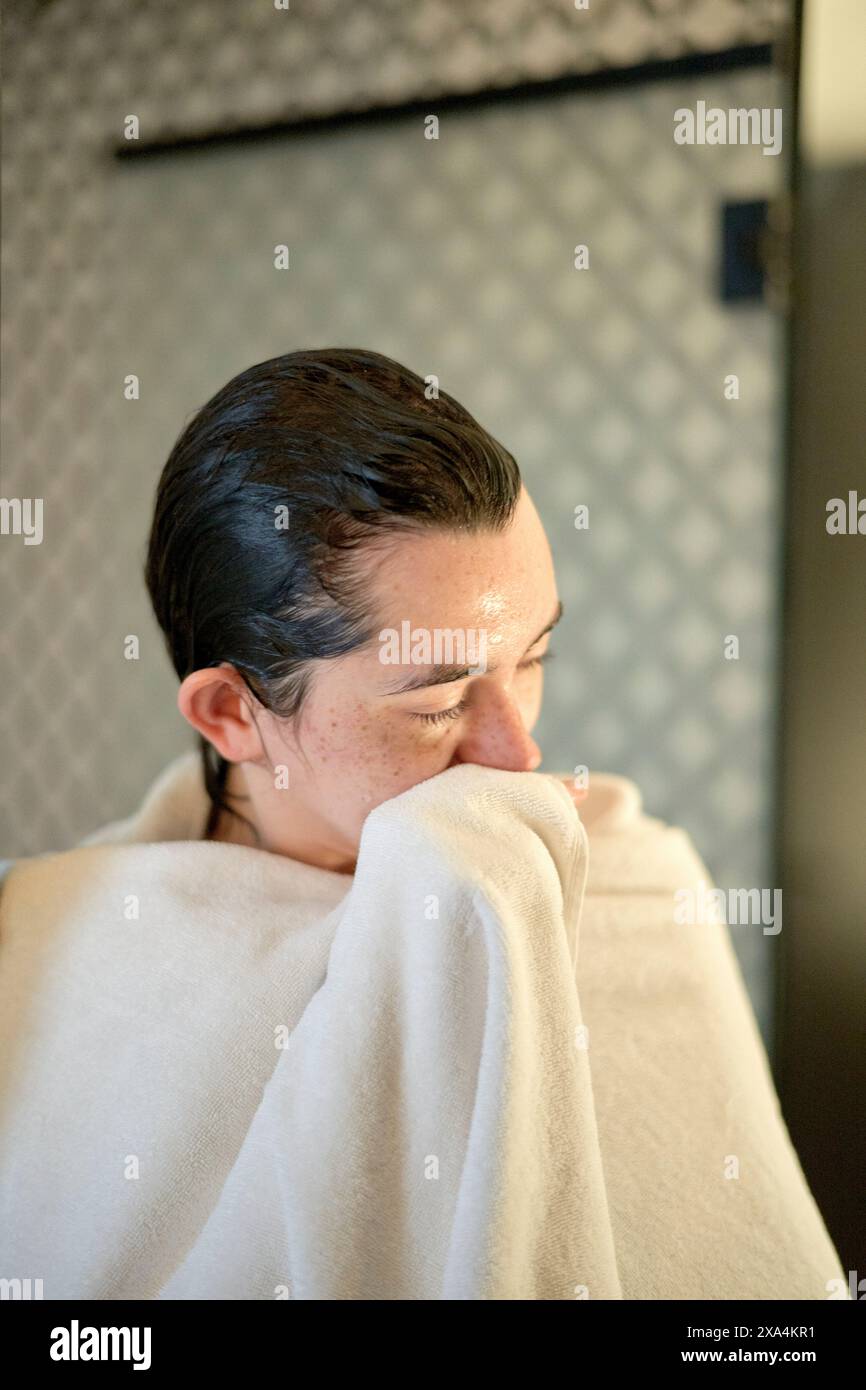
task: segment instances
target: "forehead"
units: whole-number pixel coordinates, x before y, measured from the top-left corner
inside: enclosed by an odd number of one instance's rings
[[[485,627],[490,638],[502,644],[531,640],[526,631],[535,623],[537,629],[549,620],[556,598],[555,577],[549,545],[538,515],[524,492],[510,526],[501,532],[430,531],[394,537],[378,556],[369,576],[370,596],[381,627],[398,627],[403,620],[418,628]]]
[[[509,629],[518,637],[541,611],[547,618],[556,596],[556,581],[547,538],[533,506],[518,506],[511,525],[502,531],[429,531],[394,538],[377,559],[370,576],[370,594],[383,627],[409,620],[413,627],[486,626],[506,642]]]

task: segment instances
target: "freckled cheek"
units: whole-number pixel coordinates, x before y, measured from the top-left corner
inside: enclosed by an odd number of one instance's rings
[[[382,796],[395,795],[422,779],[435,773],[443,766],[443,750],[447,736],[425,737],[422,726],[404,714],[395,714],[390,717],[380,716],[365,725],[365,735],[361,738],[354,758],[357,771],[368,779],[368,785],[375,785]]]
[[[404,715],[399,714],[370,721],[359,738],[359,747],[363,747],[363,755],[379,768],[383,780],[400,787],[410,784],[413,776],[419,778],[424,775],[428,766],[433,766],[441,755],[438,749],[439,739],[424,738],[417,723]]]
[[[354,757],[358,748],[368,736],[363,720],[339,708],[329,708],[314,718],[307,717],[300,742],[302,751],[306,758],[317,771],[323,771],[333,766],[338,767]]]
[[[371,765],[382,762],[404,751],[412,742],[411,737],[404,736],[398,721],[386,719],[382,714],[371,714],[363,706],[342,710],[329,711],[309,729],[309,744],[318,763],[364,764]]]
[[[305,744],[316,778],[326,780],[337,778],[345,795],[349,784],[363,794],[362,801],[385,799],[439,770],[450,757],[444,750],[451,747],[447,732],[435,737],[425,737],[423,727],[405,715],[370,712],[363,705],[347,708],[326,709],[307,729]]]

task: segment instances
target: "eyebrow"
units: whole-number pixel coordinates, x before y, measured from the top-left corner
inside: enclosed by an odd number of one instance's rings
[[[470,666],[460,666],[441,664],[420,671],[395,687],[391,687],[379,692],[380,695],[395,695],[418,689],[456,682],[464,679],[470,675],[474,668]],[[563,604],[560,600],[551,620],[527,647],[526,652],[536,645],[560,620],[563,614]],[[488,664],[485,669],[485,674],[498,670],[498,664]]]

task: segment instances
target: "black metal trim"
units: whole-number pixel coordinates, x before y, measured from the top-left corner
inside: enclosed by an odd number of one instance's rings
[[[625,86],[718,73],[741,68],[772,66],[774,54],[773,43],[738,46],[713,52],[688,53],[677,58],[651,61],[624,68],[611,68],[589,73],[570,73],[554,78],[490,88],[468,93],[442,93],[397,103],[275,121],[258,127],[246,126],[192,133],[169,133],[155,140],[122,141],[110,151],[116,159],[139,159],[203,148],[254,143],[264,140],[326,132],[405,119],[409,116],[479,109],[507,102],[545,99],[555,95],[614,89]]]

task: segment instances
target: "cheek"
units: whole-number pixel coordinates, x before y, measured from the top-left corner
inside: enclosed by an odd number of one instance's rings
[[[346,770],[358,760],[373,757],[382,741],[380,731],[364,707],[357,704],[328,706],[305,721],[301,736],[301,749],[317,774],[332,767],[339,772]]]
[[[357,788],[366,802],[376,794],[381,801],[430,774],[427,769],[442,760],[441,739],[424,739],[411,719],[368,710],[362,703],[343,707],[327,708],[314,719],[309,720],[303,735],[303,747],[317,781],[338,781],[344,793]]]

